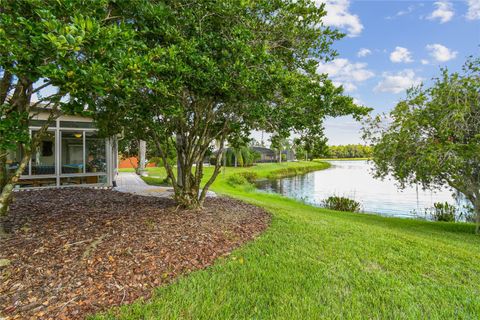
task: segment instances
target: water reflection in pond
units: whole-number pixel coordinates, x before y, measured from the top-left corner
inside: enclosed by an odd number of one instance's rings
[[[432,207],[434,202],[448,202],[462,207],[465,203],[459,203],[454,199],[450,190],[444,189],[435,192],[429,191],[424,191],[420,188],[410,187],[400,191],[393,180],[383,180],[374,179],[371,173],[371,165],[366,161],[331,161],[332,167],[328,169],[309,173],[304,175],[268,181],[259,181],[257,187],[262,190],[279,193],[286,196],[302,200],[315,205],[319,205],[323,199],[334,195],[347,197],[359,201],[362,205],[365,212],[379,213],[383,215],[405,217],[413,217],[415,212],[420,216],[424,216],[425,209]]]

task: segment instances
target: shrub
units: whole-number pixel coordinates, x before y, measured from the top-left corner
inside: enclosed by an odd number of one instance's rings
[[[245,163],[242,152],[240,151],[236,151],[235,153],[237,160],[237,165],[238,167],[242,167],[246,164]]]
[[[261,158],[261,153],[256,151],[252,149],[250,149],[252,164],[260,160],[261,160],[262,156]]]
[[[248,147],[243,147],[245,148],[241,148],[240,152],[242,156],[243,160],[243,166],[249,166],[253,165],[253,155],[251,151]]]
[[[258,181],[258,177],[257,173],[253,172],[245,172],[238,174],[242,176],[250,183],[254,183],[257,179]]]
[[[254,162],[256,154],[251,150],[247,147],[241,147],[237,149],[228,148],[225,152],[225,159],[223,160],[227,167],[234,167],[236,162],[236,167],[243,167],[252,166]],[[209,158],[210,165],[215,165],[216,158],[213,156]]]
[[[437,202],[435,203],[434,203],[433,207],[425,210],[426,211],[426,215],[430,216],[433,221],[453,222],[457,221],[457,217],[459,217],[458,213],[458,209],[453,205],[450,204],[446,202],[442,203],[441,202]]]
[[[242,185],[248,185],[249,183],[247,179],[242,175],[238,174],[233,174],[227,178],[227,183],[233,186]]]
[[[155,163],[156,168],[157,167],[161,167],[164,165],[163,162],[163,158],[159,157],[151,157],[148,162],[151,163]],[[167,158],[168,163],[172,166],[176,164],[177,160],[176,161],[176,157],[172,157],[174,158]]]
[[[464,207],[463,205],[464,212],[461,214],[466,222],[470,222],[472,223],[476,222],[476,215],[474,209],[471,205],[465,205]]]
[[[322,201],[322,206],[328,209],[340,211],[355,212],[360,212],[361,210],[361,204],[355,200],[344,197],[334,196],[332,196]]]

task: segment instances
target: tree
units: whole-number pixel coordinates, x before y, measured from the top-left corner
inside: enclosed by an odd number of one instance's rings
[[[48,1],[34,0],[26,1],[0,0],[0,192],[0,221],[7,212],[14,186],[30,160],[32,152],[36,150],[49,125],[63,112],[84,114],[88,113],[85,106],[92,103],[98,96],[106,93],[108,88],[121,86],[116,75],[124,71],[123,62],[128,60],[125,44],[130,42],[132,33],[124,30],[122,22],[113,23],[111,19],[109,1]],[[30,137],[28,125],[37,107],[49,113],[49,118],[40,130]],[[21,148],[22,156],[17,167],[8,171],[6,160],[9,153],[17,147]]]
[[[273,134],[270,139],[271,143],[270,148],[277,152],[277,160],[280,164],[284,159],[282,159],[283,151],[288,149],[290,146],[288,139],[278,134]]]
[[[326,137],[323,134],[323,128],[321,132],[315,133],[311,131],[307,131],[307,133],[302,136],[294,141],[298,154],[297,158],[303,158],[308,159],[311,161],[314,159],[324,157],[328,150]]]
[[[160,155],[165,158],[172,144],[177,154],[177,172],[164,160],[165,167],[175,191],[175,199],[182,207],[197,208],[202,206],[207,190],[215,180],[220,170],[225,142],[248,137],[251,130],[256,129],[279,133],[284,136],[292,130],[303,130],[312,125],[321,123],[325,115],[360,113],[366,111],[352,103],[352,99],[344,96],[341,88],[337,88],[323,75],[315,74],[318,62],[331,59],[336,55],[330,44],[341,37],[340,33],[322,25],[322,18],[325,14],[323,5],[317,7],[313,1],[276,0],[272,1],[254,1],[172,0],[161,3],[139,0],[135,6],[124,6],[119,2],[117,12],[133,25],[145,48],[136,51],[144,60],[139,73],[144,81],[133,98],[120,102],[115,95],[98,101],[98,118],[102,128],[115,121],[124,126],[134,125],[141,127],[146,138],[154,142]],[[202,186],[204,156],[215,142],[218,146],[213,173]]]
[[[372,147],[358,144],[347,144],[349,145],[328,146],[326,152],[322,157],[333,158],[370,158],[372,155]]]
[[[449,73],[447,69],[442,69],[441,77],[434,79],[432,87],[426,88],[422,86],[409,90],[406,98],[398,103],[388,116],[391,122],[387,123],[378,117],[370,122],[365,131],[365,137],[371,139],[374,145],[373,158],[377,177],[384,177],[389,173],[403,186],[410,184],[420,184],[425,188],[437,188],[443,186],[449,186],[464,195],[474,207],[477,222],[476,233],[480,232],[480,59],[470,58],[465,65],[462,72]]]

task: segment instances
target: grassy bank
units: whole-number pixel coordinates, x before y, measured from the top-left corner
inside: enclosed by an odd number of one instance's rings
[[[326,169],[331,166],[329,163],[317,161],[312,161],[310,162],[299,162],[277,163],[270,163],[260,164],[252,167],[240,168],[228,167],[224,170],[222,170],[217,182],[222,181],[222,178],[235,174],[241,174],[247,172],[252,173],[259,179],[275,179],[303,174],[314,171]],[[151,168],[148,168],[148,176],[141,178],[147,183],[153,185],[162,185],[167,176],[165,169],[162,167],[155,167]],[[207,178],[213,173],[213,167],[204,167],[205,178]],[[120,172],[133,172],[133,169],[121,169]],[[215,188],[216,184],[212,187]]]
[[[96,317],[100,319],[317,319],[418,319],[422,318],[437,319],[477,319],[480,312],[480,237],[473,234],[474,226],[467,224],[439,223],[406,219],[388,218],[372,215],[335,212],[310,206],[277,195],[258,192],[248,185],[234,186],[228,182],[228,176],[252,170],[260,177],[267,177],[275,171],[289,167],[313,166],[315,163],[291,163],[282,165],[268,164],[249,169],[230,168],[221,174],[213,186],[213,190],[263,207],[273,214],[271,227],[257,240],[237,250],[229,257],[218,261],[214,266],[179,279],[175,284],[157,289],[153,299],[120,308],[107,315]]]

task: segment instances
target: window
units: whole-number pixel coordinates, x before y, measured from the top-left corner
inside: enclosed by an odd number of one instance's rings
[[[22,146],[18,145],[16,150],[10,150],[7,155],[6,164],[7,168],[7,172],[9,175],[15,173],[19,166],[23,156],[23,151]],[[28,175],[29,170],[29,166],[28,163],[22,175]]]
[[[56,175],[55,158],[55,132],[46,132],[43,136],[39,145],[32,153],[31,166],[31,175]],[[38,131],[33,131],[32,134],[34,136],[38,134]]]
[[[29,126],[36,127],[41,127],[48,123],[48,121],[44,120],[30,120],[29,122]],[[49,123],[50,127],[55,127],[55,122],[51,122],[53,123]]]
[[[94,128],[94,126],[92,122],[88,122],[70,121],[60,121],[60,127],[65,128]]]
[[[63,174],[68,174],[83,173],[84,166],[83,145],[83,132],[81,131],[76,132],[62,131],[61,134],[61,165],[62,163],[61,172]]]
[[[16,187],[28,187],[69,186],[88,184],[100,184],[104,185],[108,183],[107,168],[107,140],[98,136],[98,133],[91,129],[94,125],[90,122],[62,121],[56,121],[43,135],[39,144],[32,152],[31,159],[23,172],[20,180],[16,183]],[[9,174],[13,174],[18,169],[24,153],[20,144],[16,150],[10,150],[7,156],[6,167]],[[30,127],[32,137],[38,136],[39,131],[36,127],[44,124],[45,120],[31,120]]]
[[[85,156],[86,172],[89,173],[97,172],[106,173],[106,150],[105,139],[99,138],[96,132],[85,132]]]

